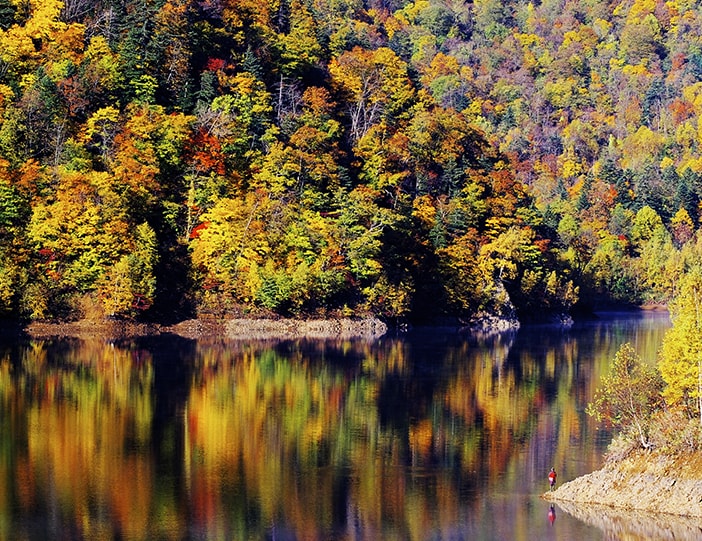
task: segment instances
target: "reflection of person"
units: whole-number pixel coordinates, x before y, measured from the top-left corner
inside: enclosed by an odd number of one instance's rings
[[[552,467],[550,471],[548,476],[549,482],[550,490],[553,490],[556,483],[557,474],[556,473],[555,469]]]
[[[555,508],[553,504],[551,504],[549,509],[548,516],[548,520],[552,526],[556,518]]]

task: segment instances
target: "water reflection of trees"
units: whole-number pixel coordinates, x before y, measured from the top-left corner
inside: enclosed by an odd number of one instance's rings
[[[208,351],[196,373],[188,404],[188,446],[197,458],[188,469],[196,491],[207,493],[193,499],[212,502],[212,490],[220,491],[222,471],[232,472],[242,492],[258,503],[258,527],[277,522],[312,536],[323,524],[333,530],[347,531],[351,521],[370,531],[382,532],[389,524],[399,536],[451,527],[478,491],[487,489],[499,476],[512,475],[515,487],[519,481],[511,463],[538,430],[555,432],[565,448],[573,437],[582,438],[583,409],[572,403],[573,392],[590,396],[593,372],[580,365],[574,344],[555,339],[553,347],[537,354],[509,355],[514,337],[502,334],[485,343],[463,340],[441,345],[387,339],[378,345],[345,346],[320,363],[317,355],[302,350],[249,352],[223,362]],[[559,427],[539,422],[544,409],[563,407]],[[206,522],[217,518],[220,508],[203,509],[200,518]],[[338,361],[341,351],[353,353],[354,362]]]
[[[0,464],[2,483],[2,516],[9,517],[16,506],[24,510],[53,509],[78,537],[102,538],[119,531],[127,533],[144,531],[148,523],[153,494],[153,466],[148,454],[138,450],[148,449],[152,422],[151,365],[149,352],[133,348],[114,347],[100,340],[79,343],[33,342],[25,347],[4,351],[0,357],[0,400],[3,423],[3,458]],[[31,529],[50,532],[49,516],[37,512],[38,523],[28,525]],[[3,520],[0,537],[6,538],[18,535],[11,524]],[[100,512],[110,509],[109,515]]]
[[[98,341],[48,343],[37,342],[0,353],[0,417],[3,433],[14,437],[2,442],[0,516],[9,516],[9,508],[58,510],[63,522],[82,535],[98,538],[111,536],[177,538],[188,536],[254,538],[292,530],[298,538],[353,538],[358,531],[389,539],[422,538],[425,531],[449,533],[460,520],[486,512],[474,502],[499,481],[515,491],[539,481],[550,457],[565,461],[574,440],[593,437],[583,410],[609,361],[608,347],[583,353],[577,341],[547,332],[524,343],[520,335],[505,334],[481,339],[442,335],[419,335],[414,339],[388,338],[378,342],[293,342],[281,344],[179,342],[166,348],[163,341],[111,344]],[[522,479],[525,456],[532,466],[534,479]],[[0,521],[0,538],[12,524]]]

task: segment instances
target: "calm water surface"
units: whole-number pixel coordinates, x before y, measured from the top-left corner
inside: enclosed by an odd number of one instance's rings
[[[585,515],[550,506],[539,497],[547,488],[546,474],[554,465],[562,482],[598,468],[611,435],[583,412],[620,344],[631,342],[642,357],[653,361],[669,322],[665,313],[613,314],[568,330],[538,327],[487,338],[425,330],[377,341],[288,342],[279,344],[189,340],[167,337],[110,343],[100,339],[9,342],[0,343],[0,539],[105,539],[448,540],[617,539],[648,539],[614,519],[622,533]]]

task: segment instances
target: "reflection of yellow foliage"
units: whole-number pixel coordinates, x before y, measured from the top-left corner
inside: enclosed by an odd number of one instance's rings
[[[108,347],[103,341],[89,342],[73,356],[67,356],[68,369],[59,369],[46,365],[44,348],[37,343],[33,349],[28,350],[22,364],[42,382],[42,398],[31,404],[26,412],[28,436],[27,459],[19,471],[33,480],[25,484],[27,489],[47,483],[54,487],[61,506],[72,510],[84,536],[91,538],[105,537],[112,527],[105,523],[107,517],[97,516],[89,510],[92,505],[110,509],[116,522],[127,536],[139,536],[149,528],[153,476],[150,457],[137,454],[130,455],[124,443],[131,439],[143,442],[149,438],[152,413],[150,389],[151,372],[148,364],[134,366],[135,352]],[[26,492],[22,497],[28,507],[40,495]],[[0,377],[0,388],[4,397],[8,383]],[[38,478],[45,481],[37,485]]]
[[[412,452],[428,458],[431,450],[433,435],[433,427],[430,419],[424,419],[414,426],[410,427],[410,445]]]

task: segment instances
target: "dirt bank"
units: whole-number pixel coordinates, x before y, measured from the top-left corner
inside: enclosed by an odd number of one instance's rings
[[[688,453],[671,456],[662,453],[639,451],[620,461],[607,463],[602,469],[565,483],[555,491],[544,494],[545,499],[557,502],[572,502],[576,504],[591,504],[631,510],[695,517],[702,517],[702,453]]]
[[[387,332],[387,327],[381,320],[367,319],[296,320],[288,319],[230,319],[226,320],[208,319],[196,319],[184,321],[174,325],[142,324],[118,321],[54,323],[31,323],[22,330],[27,334],[35,338],[72,337],[95,337],[122,338],[168,334],[173,334],[191,339],[208,338],[218,338],[235,340],[256,339],[288,339],[309,338],[320,339],[343,338],[360,338],[373,339],[381,336]]]

